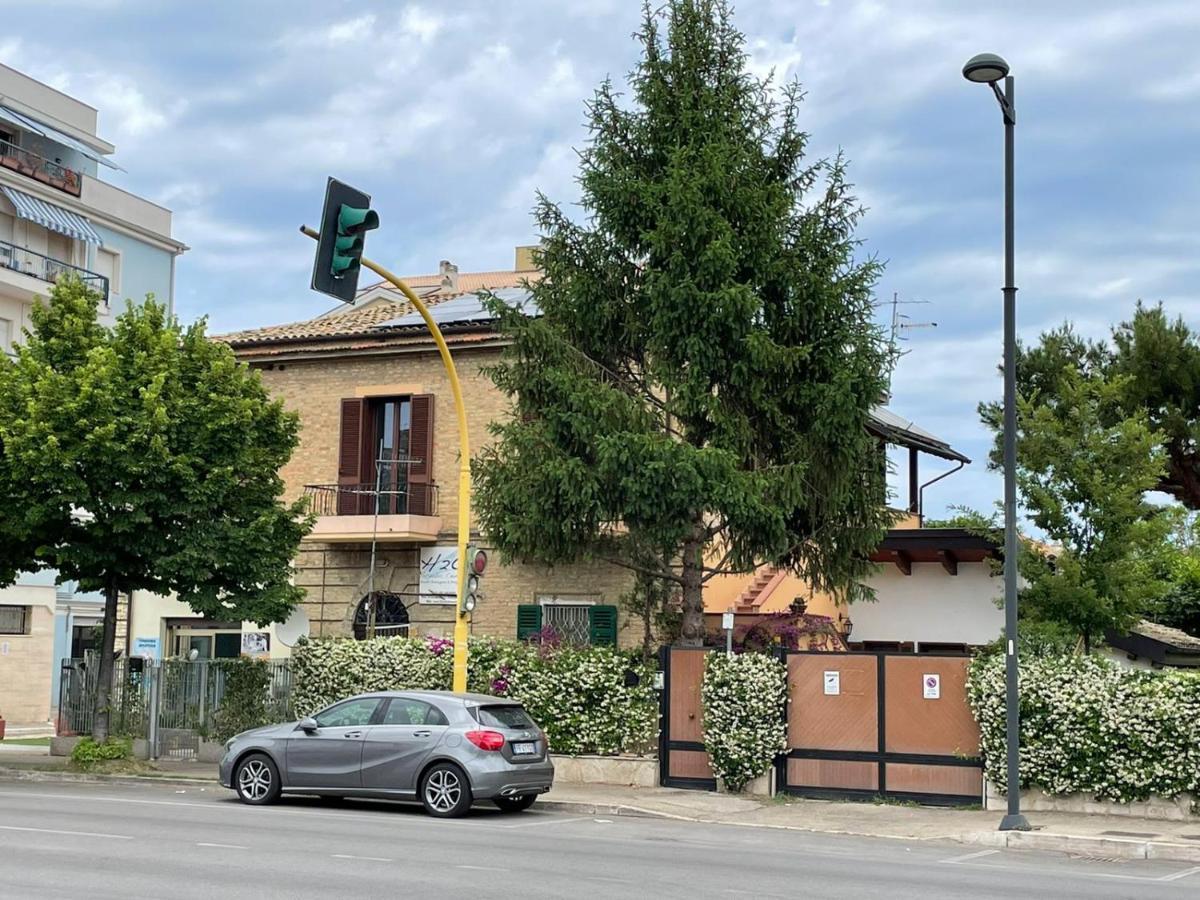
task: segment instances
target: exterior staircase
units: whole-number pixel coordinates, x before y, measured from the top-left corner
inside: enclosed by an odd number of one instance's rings
[[[751,614],[759,612],[762,604],[774,589],[786,577],[786,571],[772,565],[767,565],[759,569],[754,578],[744,591],[736,598],[733,611],[737,614]]]

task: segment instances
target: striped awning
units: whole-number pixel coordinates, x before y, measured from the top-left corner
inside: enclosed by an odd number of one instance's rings
[[[0,190],[13,203],[18,217],[40,224],[46,228],[79,240],[99,246],[104,245],[101,236],[83,216],[7,186],[0,186]]]

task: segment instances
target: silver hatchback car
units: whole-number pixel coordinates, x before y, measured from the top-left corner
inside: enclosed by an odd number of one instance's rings
[[[489,800],[505,812],[523,811],[552,786],[554,772],[545,735],[518,702],[484,695],[430,691],[401,691],[364,694],[344,700],[298,722],[264,727],[241,733],[227,741],[219,769],[220,784],[235,791],[244,803],[259,805],[273,802],[283,793],[420,801],[429,814],[440,817],[462,816],[475,800]]]

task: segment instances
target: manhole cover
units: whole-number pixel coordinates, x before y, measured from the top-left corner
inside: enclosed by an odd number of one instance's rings
[[[1119,837],[1144,838],[1152,838],[1159,837],[1160,833],[1149,833],[1111,830],[1099,832],[1103,835]]]

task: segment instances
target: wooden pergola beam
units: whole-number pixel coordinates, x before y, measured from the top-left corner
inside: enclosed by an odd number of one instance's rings
[[[958,559],[952,550],[939,550],[938,553],[939,560],[947,573],[952,576],[958,576]]]
[[[911,576],[912,572],[912,560],[910,554],[902,549],[893,551],[894,561],[898,569],[906,576]]]

